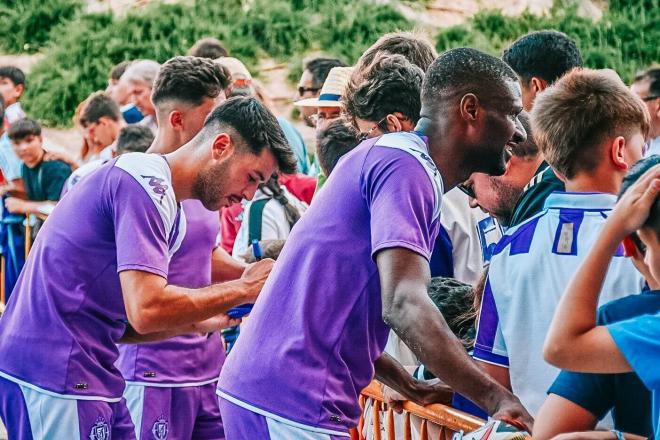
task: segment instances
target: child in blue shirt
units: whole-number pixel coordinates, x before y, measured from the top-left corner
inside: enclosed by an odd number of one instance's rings
[[[596,308],[599,294],[612,257],[623,241],[626,253],[632,257],[635,264],[651,285],[657,285],[660,280],[660,169],[660,156],[654,155],[642,160],[635,165],[624,180],[619,201],[609,217],[600,237],[565,292],[555,314],[544,348],[544,356],[547,361],[560,368],[573,371],[599,373],[621,373],[634,371],[653,394],[653,422],[657,437],[660,433],[660,367],[660,313],[644,315],[607,325],[598,326],[596,320]],[[621,433],[613,432],[613,438],[623,438]]]

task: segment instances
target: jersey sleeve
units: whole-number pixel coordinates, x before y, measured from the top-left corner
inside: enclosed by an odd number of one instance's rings
[[[499,316],[491,287],[490,279],[487,278],[485,285],[479,316],[477,332],[473,357],[478,360],[503,367],[508,368],[509,366],[508,354],[503,334],[501,329]]]
[[[113,201],[112,205],[116,245],[117,249],[117,271],[138,270],[152,273],[167,278],[169,259],[169,232],[165,225],[166,221],[163,217],[169,214],[158,206],[158,202],[147,194],[145,189],[130,175],[117,169],[112,172],[118,174],[113,191]]]
[[[373,147],[366,157],[361,179],[362,193],[366,200],[370,215],[372,257],[382,249],[399,247],[408,249],[430,260],[434,242],[439,230],[439,218],[433,218],[436,211],[436,195],[431,180],[418,160],[407,152],[387,147]]]
[[[660,389],[660,370],[657,366],[660,361],[660,314],[646,315],[608,325],[607,328],[617,346],[633,369],[648,389],[653,390]]]

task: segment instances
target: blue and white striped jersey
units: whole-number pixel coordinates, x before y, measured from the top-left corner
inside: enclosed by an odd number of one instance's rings
[[[576,193],[554,192],[547,199],[543,211],[525,222],[508,230],[495,248],[483,297],[474,355],[475,359],[509,368],[512,389],[532,415],[536,414],[545,398],[546,392],[560,371],[545,362],[542,355],[543,344],[552,318],[560,298],[573,275],[578,269],[599,235],[608,214],[615,205],[616,199],[614,195],[598,193]],[[645,281],[620,248],[610,266],[600,298],[600,304],[641,291]]]

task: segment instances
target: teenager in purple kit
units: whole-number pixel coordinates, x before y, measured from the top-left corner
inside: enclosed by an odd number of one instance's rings
[[[179,334],[204,333],[238,323],[224,314],[229,308],[255,300],[272,265],[268,260],[247,268],[241,279],[193,290],[168,283],[170,256],[180,248],[185,234],[185,218],[178,202],[190,199],[199,200],[207,210],[216,210],[242,198],[251,199],[258,186],[278,169],[291,170],[296,161],[274,116],[253,98],[234,98],[217,107],[207,118],[201,131],[180,149],[167,155],[131,153],[111,161],[78,183],[57,206],[41,230],[0,323],[0,415],[12,439],[135,439],[135,431],[122,396],[126,384],[114,364],[118,355],[115,343],[165,339]],[[155,432],[162,437],[166,427],[158,424]]]
[[[425,293],[430,279],[428,260],[438,231],[442,194],[477,171],[498,175],[504,173],[506,144],[526,139],[517,116],[522,109],[521,93],[515,73],[500,60],[472,49],[454,49],[440,56],[428,69],[422,88],[422,114],[417,133],[391,133],[366,141],[344,156],[335,168],[325,187],[293,230],[265,287],[224,367],[217,387],[227,439],[323,439],[347,437],[349,428],[356,426],[360,413],[358,394],[375,376],[386,384],[398,389],[402,379],[389,374],[382,356],[390,327],[409,345],[425,366],[453,388],[482,406],[489,414],[531,425],[531,418],[512,394],[489,378],[475,366]]]
[[[137,439],[152,440],[157,432],[167,432],[168,439],[223,439],[224,435],[215,390],[217,379],[225,356],[219,332],[206,335],[194,334],[180,336],[163,341],[143,344],[120,345],[117,365],[127,383],[124,396],[135,427]],[[148,151],[152,153],[165,154],[175,151],[195,136],[202,128],[205,119],[215,106],[226,100],[225,90],[230,84],[229,71],[210,60],[196,57],[175,57],[162,65],[154,84],[152,98],[159,122],[156,139]],[[245,266],[232,259],[221,247],[215,247],[220,225],[218,212],[206,210],[200,201],[192,199],[181,202],[186,219],[186,233],[180,247],[169,262],[168,283],[190,288],[206,287],[214,282],[240,278]]]

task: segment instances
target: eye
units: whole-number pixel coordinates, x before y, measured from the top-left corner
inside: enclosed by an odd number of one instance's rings
[[[254,183],[258,181],[257,180],[254,176],[250,175],[248,176],[248,180],[250,183]]]

